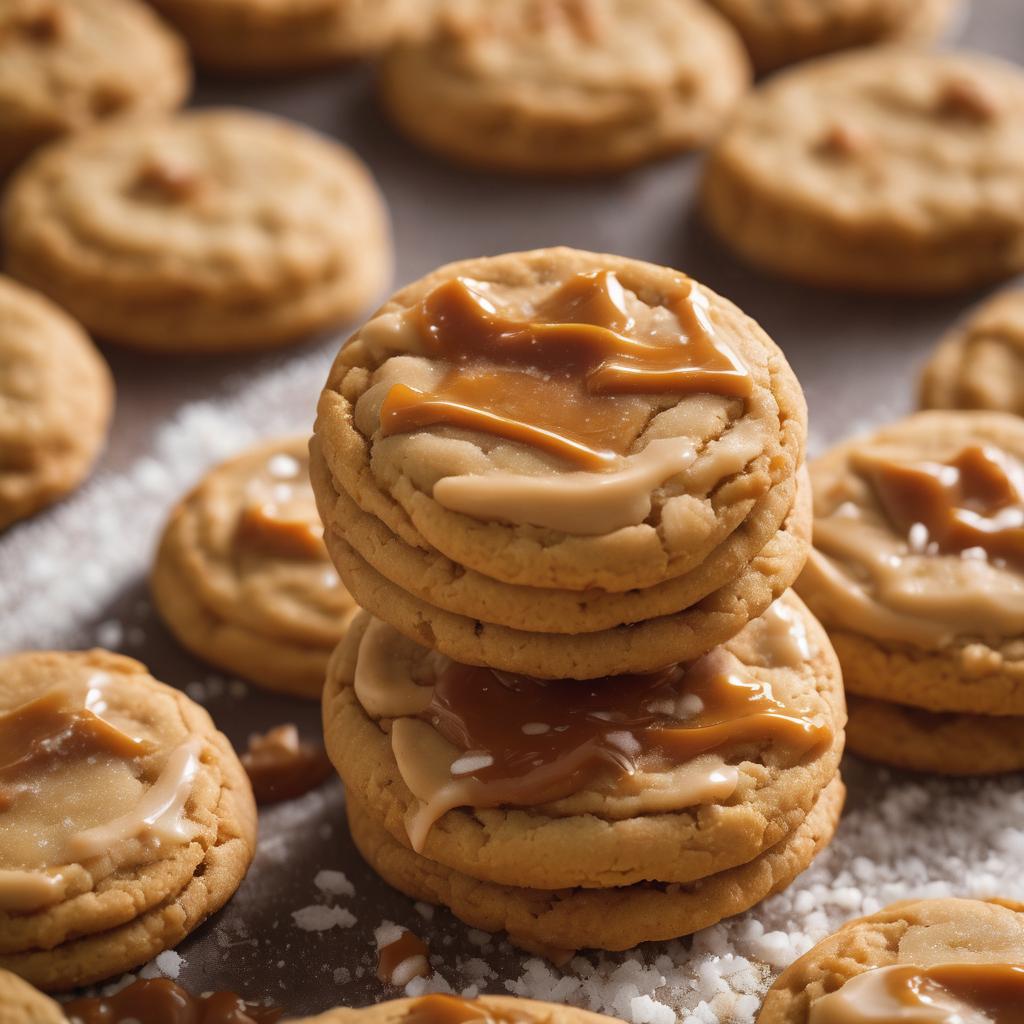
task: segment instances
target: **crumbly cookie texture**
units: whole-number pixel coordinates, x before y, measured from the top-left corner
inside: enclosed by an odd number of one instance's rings
[[[271,689],[318,699],[331,652],[343,636],[356,607],[328,558],[309,483],[307,441],[302,437],[265,442],[212,470],[172,513],[157,552],[150,582],[157,609],[183,645],[211,663]]]
[[[872,435],[841,444],[809,466],[815,505],[815,548],[796,588],[834,638],[849,692],[921,706],[932,710],[1008,715],[1024,714],[1024,648],[1019,631],[1024,607],[1024,578],[1015,563],[979,547],[942,550],[923,524],[905,530],[890,520],[872,473],[896,471],[897,488],[901,468],[948,463],[947,475],[967,452],[980,459],[974,474],[1000,473],[999,460],[1007,460],[1004,485],[1012,487],[1024,457],[1024,420],[1004,413],[936,411],[919,413],[878,430]],[[979,496],[964,498],[968,505]]]
[[[720,752],[727,763],[739,769],[738,784],[726,797],[689,806],[672,805],[672,789],[681,785],[675,769],[643,774],[623,797],[603,780],[573,795],[537,807],[461,808],[448,811],[429,831],[421,853],[444,866],[482,881],[546,889],[620,886],[646,880],[685,884],[752,860],[796,829],[836,774],[843,747],[845,711],[840,670],[825,633],[794,595],[781,599],[785,615],[794,615],[809,656],[798,665],[764,662],[766,623],[754,622],[724,647],[759,680],[768,680],[778,701],[827,726],[832,736],[827,746],[799,755],[762,741],[743,740]],[[359,664],[369,659],[359,651],[371,619],[362,615],[332,661],[324,698],[325,737],[329,754],[351,795],[397,841],[409,847],[411,822],[422,804],[407,786],[383,720],[362,707],[353,684]],[[407,643],[409,664],[429,661],[428,653]]]
[[[932,53],[901,47],[878,47],[815,61],[774,77],[744,101],[710,156],[702,185],[702,212],[712,228],[740,255],[764,269],[814,284],[880,292],[942,293],[1008,277],[1024,268],[1024,149],[1018,145],[1024,125],[1024,75],[1018,67],[987,56],[963,52]]]
[[[927,409],[966,409],[991,410],[1024,415],[1024,290],[1010,290],[997,295],[979,308],[961,325],[955,328],[942,340],[922,372],[919,391],[920,406]]]
[[[903,965],[925,968],[950,963],[1020,963],[1024,956],[1024,912],[996,901],[962,899],[905,900],[891,905],[876,914],[847,923],[840,930],[818,944],[781,974],[765,999],[757,1024],[806,1024],[814,1004],[868,970]]]
[[[46,744],[32,746],[33,758],[44,758],[35,787],[19,794],[5,816],[16,815],[13,826],[0,834],[0,965],[45,990],[61,990],[89,984],[129,970],[175,944],[227,901],[241,881],[255,852],[256,813],[250,784],[227,739],[217,731],[206,712],[178,691],[155,681],[140,663],[100,650],[80,653],[24,653],[0,660],[0,714],[15,715],[30,702],[63,694],[59,707],[34,713],[33,728],[48,715],[58,722],[81,719],[83,742],[103,745],[94,757],[71,758],[63,768],[61,787],[46,786]],[[129,823],[155,789],[169,808],[182,801],[173,823],[152,812],[159,841]],[[99,829],[105,837],[85,840]],[[66,735],[79,735],[71,724]]]
[[[442,155],[466,164],[519,173],[587,174],[621,169],[677,150],[703,145],[716,133],[750,82],[749,64],[740,38],[724,18],[695,0],[553,0],[455,0],[444,6],[432,30],[388,51],[380,69],[379,88],[383,103],[400,128],[411,138]]]
[[[96,335],[137,347],[173,352],[259,349],[298,341],[352,317],[376,296],[390,273],[391,253],[386,208],[368,171],[350,151],[299,126],[272,117],[231,109],[200,111],[128,124],[116,123],[54,145],[26,165],[11,184],[2,212],[7,267],[12,275],[38,287],[79,318]]]
[[[608,1024],[611,1018],[574,1007],[506,996],[483,995],[472,1001],[472,1005],[501,1021],[514,1021],[518,1024]],[[359,1009],[341,1007],[311,1018],[304,1018],[294,1024],[401,1024],[419,1006],[428,1008],[433,997],[398,999]],[[438,1004],[438,1013],[445,1008]],[[442,996],[441,1001],[451,998]]]
[[[799,385],[780,351],[752,320],[720,297],[671,270],[628,259],[564,249],[547,249],[462,262],[444,267],[398,292],[338,355],[317,409],[316,440],[330,473],[332,490],[314,484],[324,515],[340,490],[410,546],[436,550],[453,562],[506,583],[536,587],[619,592],[653,585],[695,569],[750,516],[752,509],[775,485],[792,479],[802,461],[806,432],[806,409]],[[452,510],[436,499],[438,481],[492,475],[492,480],[532,477],[531,487],[573,488],[578,502],[582,485],[600,482],[602,473],[581,474],[565,462],[527,444],[444,425],[383,437],[380,409],[394,385],[431,389],[441,376],[445,362],[426,357],[419,340],[401,325],[412,323],[425,297],[456,279],[470,279],[518,317],[529,316],[537,304],[577,276],[611,272],[630,296],[631,310],[649,323],[673,322],[667,305],[684,284],[704,302],[713,337],[730,348],[750,376],[751,394],[745,400],[722,394],[629,395],[637,419],[618,436],[629,454],[657,454],[651,442],[679,440],[669,453],[670,458],[692,449],[694,462],[638,495],[649,510],[630,512],[632,525],[596,526],[587,534],[522,522],[499,522]],[[664,335],[677,340],[683,329],[677,325]]]
[[[192,78],[184,44],[144,3],[133,0],[7,0],[0,10],[0,107],[3,111],[3,130],[0,134],[0,178],[36,148],[53,139],[127,114],[151,114],[173,109],[184,103]]]
[[[940,713],[850,694],[849,705],[848,748],[866,759],[913,771],[960,776],[978,776],[1024,771],[1024,715],[1008,716],[973,714]]]
[[[66,1024],[66,1019],[59,1004],[47,997],[16,975],[0,969],[0,1024]]]
[[[0,437],[0,529],[54,501],[76,487],[88,473],[105,442],[114,400],[114,385],[108,367],[81,327],[44,297],[0,275]]]
[[[346,803],[352,837],[365,859],[388,883],[413,898],[445,905],[464,923],[491,932],[506,931],[512,944],[562,962],[579,948],[623,950],[647,941],[661,941],[695,932],[744,911],[789,885],[833,839],[846,790],[837,776],[798,828],[775,846],[747,864],[713,875],[686,887],[644,883],[608,889],[564,889],[557,892],[484,883],[439,865],[400,844],[353,800]]]
[[[182,32],[198,62],[212,70],[244,74],[299,71],[375,54],[391,44],[421,21],[415,0],[232,0],[154,0],[154,5]]]
[[[811,3],[799,0],[712,0],[712,4],[738,28],[758,70],[764,72],[799,61],[844,49],[890,41],[926,42],[934,39],[944,30],[959,5],[958,0],[815,0]]]

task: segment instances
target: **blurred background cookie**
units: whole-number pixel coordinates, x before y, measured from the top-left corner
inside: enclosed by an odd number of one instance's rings
[[[242,110],[205,110],[169,117],[113,124],[48,147],[19,172],[4,199],[3,224],[7,268],[14,276],[35,285],[75,315],[96,335],[141,348],[181,353],[256,349],[296,342],[340,323],[364,308],[386,284],[392,265],[387,210],[367,169],[349,150],[291,122]]]

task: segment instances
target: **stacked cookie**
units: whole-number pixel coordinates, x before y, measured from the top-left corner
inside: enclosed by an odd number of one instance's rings
[[[1005,412],[921,412],[864,438],[842,444],[810,466],[815,508],[814,551],[796,588],[828,629],[842,665],[850,705],[849,744],[860,755],[904,768],[952,774],[980,774],[1024,770],[1024,420]]]
[[[807,511],[799,483],[805,433],[803,396],[783,356],[758,326],[732,305],[678,272],[616,257],[556,249],[469,261],[443,268],[400,292],[341,351],[322,396],[311,454],[311,475],[329,551],[354,598],[363,608],[329,666],[323,709],[328,750],[346,784],[353,835],[367,859],[394,885],[420,898],[449,905],[464,920],[555,956],[580,947],[625,948],[641,941],[685,934],[747,907],[791,880],[830,838],[843,798],[837,770],[845,723],[840,674],[828,641],[811,615],[787,590],[807,557]]]

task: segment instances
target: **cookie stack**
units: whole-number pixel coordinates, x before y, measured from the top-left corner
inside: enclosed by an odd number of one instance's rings
[[[327,748],[347,787],[351,831],[366,858],[392,884],[417,898],[447,904],[463,920],[555,957],[580,947],[617,949],[690,932],[746,908],[789,882],[830,838],[843,800],[837,769],[843,741],[844,708],[839,668],[824,632],[788,588],[807,557],[808,512],[799,481],[806,430],[802,393],[782,354],[756,324],[728,302],[673,270],[616,257],[556,249],[468,261],[443,268],[398,293],[341,351],[322,396],[311,454],[311,476],[331,555],[362,612],[329,664],[323,707]]]
[[[1006,413],[934,411],[918,414],[835,448],[811,466],[815,511],[814,550],[797,586],[801,595],[826,626],[841,662],[850,704],[849,746],[865,757],[908,769],[962,775],[1024,770],[1024,516],[1024,420]]]

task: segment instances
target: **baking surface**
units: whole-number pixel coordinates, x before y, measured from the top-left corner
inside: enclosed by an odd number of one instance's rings
[[[195,992],[227,988],[281,1005],[292,1015],[397,996],[374,979],[374,929],[386,920],[405,924],[430,942],[441,980],[460,990],[473,986],[580,1003],[638,1021],[667,1024],[677,1015],[707,1024],[750,1021],[770,974],[846,918],[907,895],[998,895],[1024,901],[1024,780],[1016,777],[981,783],[923,780],[875,769],[848,758],[844,767],[850,790],[847,812],[834,846],[790,890],[740,918],[683,942],[654,945],[636,953],[578,959],[562,973],[464,927],[440,909],[429,920],[406,899],[384,886],[361,861],[346,833],[341,786],[335,782],[298,801],[263,810],[257,862],[231,904],[158,966]],[[374,169],[391,205],[397,250],[396,285],[452,259],[557,244],[615,252],[678,267],[726,295],[758,319],[784,349],[805,387],[812,415],[812,451],[911,409],[917,368],[938,336],[980,295],[898,302],[808,290],[767,279],[737,264],[706,235],[694,218],[693,197],[700,157],[685,156],[617,178],[567,183],[528,182],[461,172],[419,153],[392,133],[374,107],[369,72],[354,68],[336,73],[257,85],[203,81],[196,98],[201,105],[246,104],[300,119],[353,146]],[[104,645],[145,660],[156,677],[183,688],[203,703],[239,749],[250,732],[293,720],[311,737],[320,731],[316,705],[274,697],[217,674],[179,649],[152,613],[144,580],[154,543],[170,504],[212,464],[263,436],[310,430],[316,397],[341,336],[288,352],[254,357],[164,359],[106,348],[120,390],[111,444],[91,484],[62,504],[0,537],[0,650]],[[1024,5],[1018,0],[977,0],[958,34],[963,44],[1024,61]],[[314,905],[339,908],[333,915],[292,915]],[[338,879],[319,871],[344,872],[356,892],[346,896]],[[326,931],[306,930],[317,916],[335,921]]]

